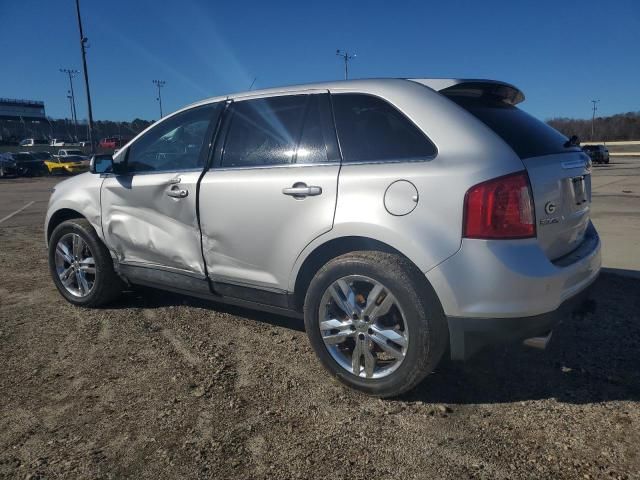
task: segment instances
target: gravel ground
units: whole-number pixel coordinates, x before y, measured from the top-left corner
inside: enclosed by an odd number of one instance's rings
[[[308,344],[301,322],[273,315],[222,306],[150,290],[131,292],[111,308],[85,311],[64,302],[49,279],[42,237],[42,217],[36,214],[30,224],[0,227],[0,478],[40,478],[350,478],[640,478],[640,280],[603,274],[593,288],[598,308],[568,320],[558,329],[546,353],[515,346],[483,352],[467,364],[445,364],[408,395],[396,400],[380,401],[346,390],[323,371]]]

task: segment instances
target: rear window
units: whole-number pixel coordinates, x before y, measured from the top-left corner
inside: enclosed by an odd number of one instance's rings
[[[516,153],[522,159],[526,158],[566,152],[580,149],[577,147],[564,147],[567,137],[541,121],[521,110],[498,99],[478,98],[450,95],[449,98],[483,122],[505,141]]]

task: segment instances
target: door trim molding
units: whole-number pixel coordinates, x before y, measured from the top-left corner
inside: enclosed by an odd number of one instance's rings
[[[225,282],[210,282],[207,277],[195,275],[191,272],[185,272],[175,268],[131,262],[120,262],[114,261],[114,267],[117,273],[123,277],[130,283],[136,285],[144,285],[150,287],[205,299],[217,301],[300,318],[302,313],[295,309],[294,294],[284,291],[268,290]]]

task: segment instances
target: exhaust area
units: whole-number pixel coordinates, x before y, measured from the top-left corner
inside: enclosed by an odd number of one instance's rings
[[[524,340],[523,343],[525,346],[542,350],[546,349],[547,346],[552,336],[553,331],[549,331],[547,335],[544,336],[532,337]]]

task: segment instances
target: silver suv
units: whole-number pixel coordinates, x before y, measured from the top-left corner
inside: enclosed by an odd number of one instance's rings
[[[590,220],[591,166],[587,156],[563,135],[515,107],[525,96],[512,85],[497,81],[448,79],[374,79],[306,85],[249,92],[201,101],[162,119],[132,140],[113,157],[94,157],[90,172],[58,184],[51,198],[45,224],[51,274],[60,293],[72,304],[89,307],[107,304],[127,285],[144,285],[303,318],[310,341],[325,369],[347,385],[373,395],[389,397],[411,389],[436,367],[446,351],[453,360],[465,359],[487,344],[519,339],[544,346],[554,325],[576,306],[600,271],[600,240]]]

